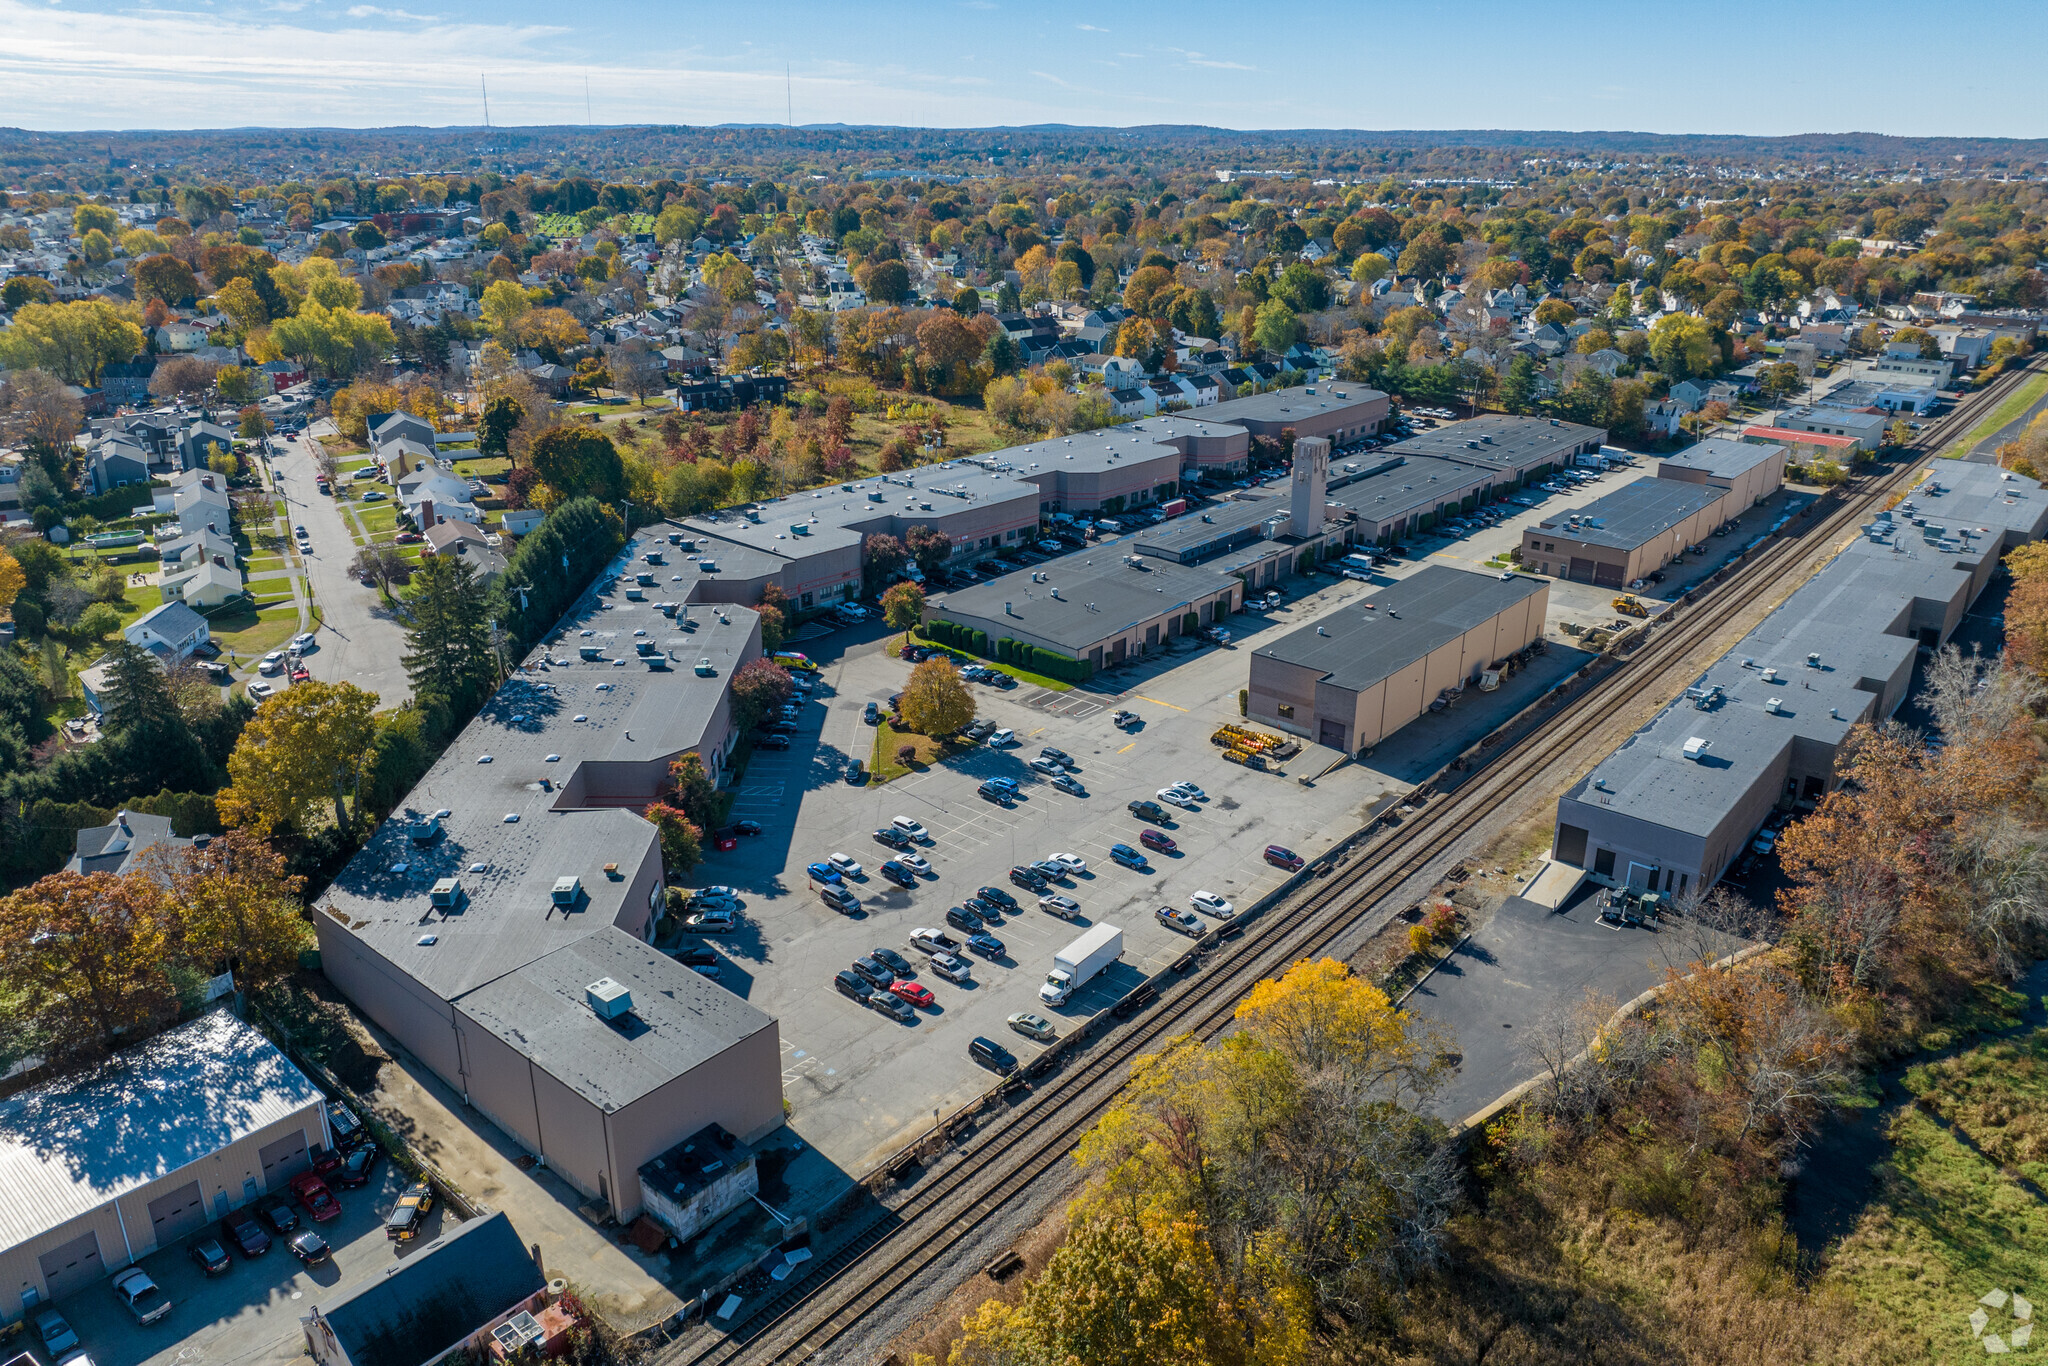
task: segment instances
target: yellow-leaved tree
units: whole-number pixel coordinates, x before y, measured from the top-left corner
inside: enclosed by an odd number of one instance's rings
[[[1074,1208],[1074,1231],[1017,1307],[985,1306],[966,1321],[951,1359],[956,1366],[1106,1360],[1258,1363],[1285,1366],[1317,1360],[1313,1328],[1323,1317],[1369,1322],[1409,1277],[1441,1261],[1444,1228],[1456,1191],[1456,1167],[1441,1125],[1419,1112],[1441,1078],[1440,1048],[1430,1026],[1394,1008],[1383,991],[1332,960],[1302,963],[1254,989],[1237,1012],[1239,1029],[1213,1044],[1185,1037],[1138,1061],[1123,1096],[1083,1140],[1076,1154],[1092,1181]],[[1137,1348],[1096,1320],[1119,1298],[1129,1301],[1132,1326],[1154,1330]],[[1146,1277],[1168,1266],[1175,1284],[1170,1293]],[[1106,1266],[1106,1249],[1130,1264],[1121,1271]],[[1111,1345],[1115,1354],[1097,1357],[1096,1343]]]
[[[335,823],[346,838],[352,828],[352,808],[374,766],[377,696],[348,683],[308,681],[266,700],[247,724],[227,762],[231,785],[217,796],[217,808],[224,822],[266,837],[284,828],[304,832],[317,805],[331,801]]]
[[[900,708],[906,727],[919,733],[935,737],[955,734],[973,722],[975,711],[974,699],[961,679],[958,669],[948,660],[934,657],[914,667],[902,693]]]

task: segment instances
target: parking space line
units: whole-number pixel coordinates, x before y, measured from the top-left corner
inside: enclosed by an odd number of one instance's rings
[[[1143,695],[1137,695],[1137,700],[1139,700],[1169,708],[1176,711],[1185,712],[1190,709]]]
[[[1135,742],[1131,742],[1114,752],[1120,755],[1135,747]]]

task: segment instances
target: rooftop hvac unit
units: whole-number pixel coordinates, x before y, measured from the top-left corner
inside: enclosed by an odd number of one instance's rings
[[[459,904],[461,897],[459,879],[452,877],[440,879],[434,883],[430,891],[430,904],[436,907],[451,908]]]
[[[807,536],[811,533],[808,523],[801,523],[792,524],[790,528],[791,534],[798,536]]]
[[[1773,697],[1768,699],[1765,704],[1765,710],[1769,713],[1775,715],[1782,713],[1783,704],[1782,698]]]
[[[552,891],[552,900],[555,905],[566,906],[573,906],[580,897],[580,878],[573,876],[564,876],[556,879]]]
[[[608,976],[586,986],[586,1000],[596,1015],[605,1020],[616,1020],[630,1013],[632,1009],[632,1001],[629,989]]]
[[[1705,739],[1698,737],[1691,737],[1684,744],[1682,748],[1683,756],[1687,759],[1696,761],[1704,757],[1709,748],[1709,742]]]

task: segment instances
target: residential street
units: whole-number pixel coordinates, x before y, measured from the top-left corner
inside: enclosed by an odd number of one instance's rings
[[[317,492],[313,441],[304,435],[279,439],[286,452],[270,460],[280,493],[286,501],[290,526],[306,525],[312,542],[305,569],[322,619],[316,636],[318,649],[307,658],[313,677],[325,681],[348,681],[379,695],[385,708],[410,700],[410,687],[401,662],[405,647],[404,633],[382,595],[349,576],[348,568],[358,551],[345,515],[334,499]]]

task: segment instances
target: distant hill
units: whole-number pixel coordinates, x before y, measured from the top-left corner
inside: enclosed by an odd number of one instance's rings
[[[946,129],[826,124],[796,126],[735,124],[718,126],[273,128],[48,133],[0,128],[0,177],[14,183],[145,165],[188,168],[182,174],[246,175],[268,180],[346,172],[394,173],[436,169],[626,176],[642,173],[787,177],[793,174],[845,175],[887,170],[955,174],[1069,170],[1077,163],[1152,170],[1260,170],[1345,176],[1510,174],[1529,158],[1604,160],[1651,157],[1678,165],[1759,170],[1818,167],[1892,173],[1911,169],[2035,171],[2048,166],[2048,140],[1901,137],[1855,132],[1756,137],[1709,133],[1678,135],[1621,131],[1296,129],[1247,131],[1179,124],[1122,128],[1055,125]]]

